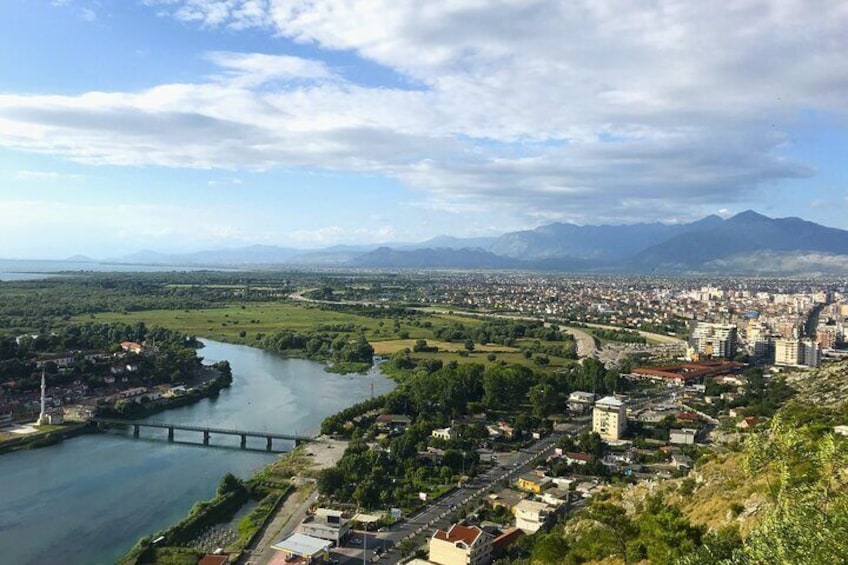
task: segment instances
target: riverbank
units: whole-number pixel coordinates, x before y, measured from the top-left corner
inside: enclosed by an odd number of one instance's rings
[[[98,409],[98,416],[107,417],[138,420],[169,410],[192,405],[204,399],[216,397],[222,389],[230,387],[233,381],[232,371],[228,362],[222,361],[204,369],[216,372],[216,377],[180,395],[147,402],[135,402],[122,404],[120,409],[117,405]]]
[[[347,447],[347,442],[322,437],[315,441],[298,447],[267,466],[245,481],[239,481],[228,474],[222,479],[214,499],[196,504],[185,518],[167,529],[143,538],[119,561],[119,565],[133,565],[167,563],[181,563],[194,564],[203,554],[196,542],[201,533],[217,527],[231,520],[233,516],[252,501],[257,503],[256,507],[237,524],[234,540],[220,549],[229,556],[231,564],[249,560],[254,563],[264,563],[272,557],[267,550],[274,541],[293,532],[317,497],[313,481],[319,470],[336,465]]]
[[[38,432],[18,438],[10,439],[0,442],[0,455],[26,449],[35,449],[55,445],[62,442],[67,439],[86,434],[91,434],[98,433],[96,425],[88,422],[74,424],[69,424],[61,426],[51,426],[50,431]]]
[[[142,419],[169,410],[189,406],[204,399],[216,397],[222,389],[232,385],[232,373],[228,363],[224,362],[207,368],[217,374],[215,378],[182,395],[150,402],[124,404],[124,409],[118,410],[111,406],[98,409],[97,416],[125,419]],[[0,441],[0,455],[26,449],[35,449],[56,445],[68,439],[82,435],[101,433],[97,425],[90,421],[56,426],[48,426],[49,431],[37,432],[19,437]]]

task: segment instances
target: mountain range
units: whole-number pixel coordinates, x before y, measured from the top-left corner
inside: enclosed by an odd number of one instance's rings
[[[554,223],[534,229],[506,233],[498,237],[480,238],[460,238],[441,236],[419,243],[395,243],[376,246],[340,245],[317,250],[261,245],[183,254],[168,254],[146,251],[111,259],[109,262],[227,267],[319,266],[332,267],[403,269],[441,268],[452,269],[516,269],[573,272],[692,273],[767,274],[848,274],[848,231],[827,227],[797,218],[771,218],[750,210],[726,219],[713,215],[691,223],[679,224],[643,223],[624,225],[579,225],[568,223]]]

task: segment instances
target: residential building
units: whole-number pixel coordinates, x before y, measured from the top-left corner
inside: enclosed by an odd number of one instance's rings
[[[524,473],[517,480],[517,487],[521,490],[538,494],[542,493],[546,489],[550,487],[553,483],[551,477],[540,476],[533,473]]]
[[[300,533],[323,540],[329,541],[339,547],[348,536],[351,528],[349,519],[345,517],[341,511],[323,508],[318,508],[313,515],[308,516],[301,524],[298,529]]]
[[[800,341],[796,339],[779,339],[775,341],[775,365],[797,366],[800,365],[801,353]]]
[[[595,458],[593,455],[584,453],[570,452],[566,452],[563,457],[567,465],[585,465],[594,462]]]
[[[430,540],[429,545],[429,562],[441,565],[488,565],[492,560],[492,547],[494,536],[475,526],[467,526],[459,524],[453,524],[447,531],[436,530]]]
[[[569,492],[567,489],[557,488],[553,488],[546,491],[542,494],[542,501],[554,508],[556,508],[568,503],[569,499]]]
[[[819,325],[816,330],[816,340],[821,348],[822,349],[835,349],[839,336],[839,331],[837,325]]]
[[[396,414],[382,414],[377,417],[376,422],[378,429],[395,431],[400,432],[404,431],[411,423],[412,421],[409,416]]]
[[[815,341],[811,339],[781,339],[775,341],[775,365],[817,367],[820,362],[821,349],[819,344]]]
[[[684,445],[691,445],[695,443],[697,434],[697,430],[689,428],[682,429],[674,429],[670,430],[670,437],[669,442],[673,444]]]
[[[801,339],[802,361],[801,359],[803,365],[809,367],[818,367],[820,363],[821,351],[821,347],[819,343],[811,339]]]
[[[584,412],[589,410],[593,406],[595,399],[595,394],[590,392],[576,391],[570,393],[567,403],[569,410],[576,412]]]
[[[435,429],[430,433],[433,438],[449,441],[457,439],[457,433],[455,429],[451,427],[445,428],[439,428]]]
[[[625,406],[623,402],[611,396],[609,396],[597,401],[593,409],[593,431],[597,433],[604,439],[610,441],[617,441],[623,436],[626,429],[627,419]]]
[[[511,512],[515,505],[525,498],[525,494],[512,489],[504,489],[499,492],[488,495],[488,504],[494,509],[501,507],[506,509]]]
[[[546,503],[528,500],[522,500],[519,504],[514,507],[513,512],[516,518],[516,527],[528,534],[533,534],[543,527],[552,515],[551,509]]]
[[[693,350],[701,355],[731,359],[735,357],[737,353],[738,344],[737,325],[703,322],[695,322],[690,335],[689,343]]]
[[[519,540],[524,534],[524,532],[518,528],[511,528],[504,531],[493,540],[492,545],[493,547],[492,558],[497,559],[504,556],[509,546]]]

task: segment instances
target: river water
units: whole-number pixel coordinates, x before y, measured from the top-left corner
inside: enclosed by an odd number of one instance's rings
[[[141,537],[156,532],[181,519],[196,501],[211,498],[222,475],[228,472],[246,478],[279,455],[256,451],[180,444],[180,440],[198,442],[199,434],[176,435],[177,444],[165,442],[166,430],[142,430],[141,440],[109,433],[73,438],[53,447],[0,455],[0,563],[14,565],[67,563],[85,565],[112,564]],[[391,390],[395,385],[375,371],[367,376],[329,374],[319,362],[283,358],[257,349],[203,340],[207,346],[200,352],[207,362],[229,359],[235,382],[216,399],[161,413],[149,418],[154,421],[309,435],[317,433],[323,418],[370,396],[372,384],[376,395]],[[238,439],[212,435],[212,444],[238,446]],[[256,440],[248,446],[264,449],[265,440]]]

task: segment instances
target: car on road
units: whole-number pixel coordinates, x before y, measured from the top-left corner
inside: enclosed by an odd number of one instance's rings
[[[362,543],[362,539],[360,538],[352,538],[349,543],[352,545],[361,545]]]

